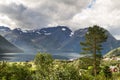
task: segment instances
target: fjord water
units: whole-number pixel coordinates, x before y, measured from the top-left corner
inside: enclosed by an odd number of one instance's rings
[[[29,61],[34,60],[34,58],[36,54],[20,53],[3,53],[5,54],[0,54],[0,60],[3,61],[11,61],[16,62],[25,61]],[[75,59],[81,56],[80,55],[79,53],[53,53],[50,55],[52,55],[54,59],[65,59],[66,60],[71,59]]]

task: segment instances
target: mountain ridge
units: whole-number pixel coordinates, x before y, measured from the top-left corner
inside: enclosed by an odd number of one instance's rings
[[[16,53],[23,52],[23,51],[15,46],[3,37],[0,35],[0,52],[1,54],[6,53]]]
[[[66,26],[62,26],[52,27],[38,29],[32,30],[24,30],[24,31],[19,28],[17,28],[12,30],[7,27],[4,28],[3,25],[0,29],[0,34],[4,37],[9,41],[18,47],[23,49],[26,53],[27,51],[30,52],[44,52],[53,53],[51,54],[58,52],[63,53],[61,52],[66,52],[70,53],[68,52],[78,53],[78,54],[82,51],[81,49],[80,42],[84,41],[85,36],[84,36],[87,31],[88,28],[79,29],[73,32],[73,31]],[[107,42],[103,43],[103,46],[104,50],[102,50],[102,54],[104,54],[111,50],[112,49],[116,48],[120,46],[120,40],[116,40],[107,30],[108,37]]]

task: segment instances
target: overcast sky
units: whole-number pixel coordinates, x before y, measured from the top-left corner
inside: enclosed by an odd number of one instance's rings
[[[0,25],[8,26],[13,29],[14,28],[31,29],[32,29],[55,26],[59,25],[63,25],[67,26],[73,30],[73,31],[77,29],[84,28],[96,24],[103,27],[108,30],[118,39],[120,39],[120,0],[0,0]]]

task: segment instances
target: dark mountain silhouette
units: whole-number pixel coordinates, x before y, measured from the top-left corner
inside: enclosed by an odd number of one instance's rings
[[[24,52],[12,44],[0,35],[0,51],[1,55],[3,53],[13,53]]]

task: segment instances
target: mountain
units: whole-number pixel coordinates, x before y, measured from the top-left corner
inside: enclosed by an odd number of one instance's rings
[[[4,38],[1,36],[0,37],[0,54],[7,53],[13,53],[24,52],[12,44]]]
[[[1,26],[0,29],[0,34],[13,44],[19,48],[23,50],[25,51],[23,52],[31,53],[35,53],[40,51],[41,52],[47,52],[53,54],[60,54],[65,55],[61,53],[66,53],[65,56],[68,55],[70,54],[68,53],[75,53],[79,54],[82,50],[81,49],[80,42],[84,41],[85,37],[85,33],[86,33],[88,29],[86,28],[77,30],[73,32],[72,30],[65,26],[61,26],[45,28],[33,30],[22,30],[19,28],[18,28],[11,30],[11,29],[7,27]],[[108,33],[107,31],[108,37],[107,41],[103,43],[103,47],[104,49],[102,50],[102,54],[104,54],[111,50],[120,46],[120,41],[115,39],[109,32]],[[73,55],[74,54],[70,55],[73,56]]]
[[[111,57],[116,56],[120,56],[120,47],[119,47],[117,48],[116,48],[110,51],[103,56],[105,57]]]

